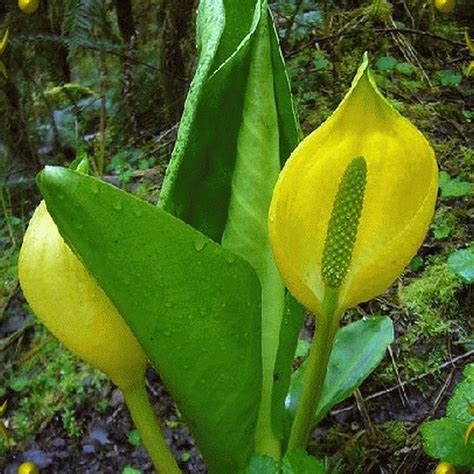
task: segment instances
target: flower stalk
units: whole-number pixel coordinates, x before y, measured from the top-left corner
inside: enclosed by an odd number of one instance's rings
[[[151,458],[155,468],[159,474],[178,474],[181,472],[175,460],[172,455],[161,430],[159,421],[151,405],[144,385],[141,385],[123,390],[123,394],[127,405],[133,420],[140,434],[143,443],[147,451]]]
[[[308,364],[306,371],[302,395],[291,429],[288,445],[288,450],[306,446],[310,437],[314,423],[314,416],[321,397],[323,385],[331,352],[333,345],[335,336],[339,327],[339,319],[340,315],[337,310],[338,298],[338,290],[335,288],[328,287],[326,293],[323,303],[323,312],[320,317],[316,317],[316,328],[309,355],[307,362]]]

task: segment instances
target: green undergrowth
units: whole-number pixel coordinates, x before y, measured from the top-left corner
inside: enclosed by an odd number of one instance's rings
[[[81,429],[77,417],[78,410],[84,404],[93,403],[108,382],[104,376],[81,362],[52,337],[40,323],[36,322],[30,330],[32,334],[30,343],[25,346],[19,345],[10,347],[0,353],[0,362],[5,370],[0,387],[1,400],[7,400],[8,408],[4,418],[8,419],[8,431],[13,445],[24,440],[47,427],[54,417],[59,416],[67,433],[72,439],[81,435]]]
[[[453,338],[456,334],[460,338],[464,337],[467,324],[462,324],[461,317],[461,308],[457,297],[459,292],[465,284],[461,279],[448,268],[445,256],[439,255],[432,258],[422,274],[405,286],[401,287],[398,293],[401,306],[406,315],[407,323],[407,329],[399,341],[403,350],[408,350],[416,343],[421,343],[445,336],[448,331]]]
[[[395,353],[395,365],[387,358],[375,373],[374,380],[375,384],[394,385],[401,381],[414,380],[412,385],[423,391],[433,385],[432,376],[442,381],[446,374],[437,370],[448,358],[450,344],[465,340],[469,337],[469,309],[460,304],[461,295],[468,285],[448,267],[446,254],[436,254],[423,263],[424,269],[417,275],[404,279],[397,292],[398,308],[394,316],[397,320],[398,337]]]
[[[313,447],[313,450],[322,456],[338,451],[336,455],[329,457],[329,463],[333,468],[329,473],[352,474],[360,474],[371,472],[371,469],[385,463],[389,455],[394,466],[404,455],[403,449],[409,436],[408,424],[400,421],[390,421],[373,426],[373,433],[369,434],[368,430],[360,422],[353,422],[348,430],[347,425],[339,424],[332,426],[318,445]]]

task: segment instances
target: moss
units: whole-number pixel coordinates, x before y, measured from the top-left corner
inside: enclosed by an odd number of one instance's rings
[[[395,449],[399,448],[403,446],[407,440],[407,431],[404,423],[400,421],[390,421],[383,424],[380,428],[383,434],[386,441],[389,445],[390,448]]]
[[[456,297],[463,286],[462,281],[448,269],[444,255],[438,255],[431,260],[421,276],[399,290],[398,295],[402,308],[407,315],[411,316],[410,326],[400,340],[403,349],[408,350],[414,343],[428,341],[442,336],[448,331],[457,327],[456,321],[460,308]]]

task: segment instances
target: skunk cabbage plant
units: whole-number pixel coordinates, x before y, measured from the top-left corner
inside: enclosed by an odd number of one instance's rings
[[[303,450],[315,425],[335,404],[349,397],[380,361],[393,338],[393,326],[388,316],[367,317],[338,330],[341,312],[386,290],[419,248],[433,212],[437,186],[437,168],[431,148],[422,135],[387,103],[375,86],[365,57],[349,92],[333,115],[297,147],[300,135],[292,103],[289,84],[266,0],[201,0],[197,18],[198,64],[188,95],[175,146],[157,207],[77,170],[47,166],[36,179],[46,203],[39,206],[27,231],[20,259],[20,281],[33,310],[67,346],[85,360],[104,371],[122,389],[143,439],[149,431],[159,434],[146,444],[158,471],[166,473],[177,469],[159,432],[145,421],[154,417],[150,408],[138,414],[134,407],[147,405],[142,388],[134,399],[131,387],[143,387],[144,353],[156,369],[189,427],[211,473],[280,472],[293,473],[324,472],[324,465]],[[309,356],[296,371],[291,370],[305,311],[304,306],[316,315],[316,332]]]
[[[316,315],[316,335],[309,361],[308,382],[296,415],[290,443],[303,444],[307,443],[310,428],[305,421],[317,406],[333,339],[339,327],[339,318],[344,310],[375,297],[387,289],[415,255],[423,240],[433,215],[438,186],[438,172],[433,150],[421,133],[395,110],[379,92],[369,71],[368,60],[366,54],[348,93],[331,117],[301,143],[292,154],[281,173],[274,190],[269,218],[270,239],[277,264],[285,283],[294,296]]]

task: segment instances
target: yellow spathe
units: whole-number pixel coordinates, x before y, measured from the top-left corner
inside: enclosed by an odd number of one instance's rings
[[[33,13],[38,9],[39,5],[39,0],[19,0],[18,3],[19,8],[25,13],[29,14]]]
[[[20,252],[18,267],[19,279],[24,294],[32,310],[53,334],[70,350],[86,362],[104,372],[121,390],[143,384],[146,361],[144,352],[112,303],[64,241],[47,210],[45,202],[41,202],[30,221]]]
[[[453,11],[457,2],[454,0],[435,0],[434,4],[437,10],[443,13],[449,13]]]
[[[454,466],[446,462],[440,462],[437,466],[434,474],[456,474],[456,470],[455,470]]]
[[[357,157],[364,157],[367,167],[367,178],[362,209],[349,268],[342,284],[338,289],[338,312],[374,297],[386,290],[409,262],[421,244],[433,215],[438,185],[438,170],[433,150],[422,134],[407,120],[394,110],[379,92],[369,71],[368,60],[366,55],[355,77],[351,88],[332,116],[302,142],[291,155],[280,175],[274,190],[269,215],[269,235],[276,262],[287,287],[300,302],[317,314],[321,314],[321,306],[326,289],[321,274],[322,257],[329,222],[340,181],[348,165]]]

